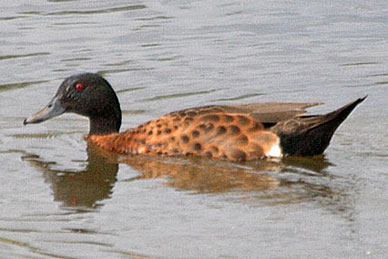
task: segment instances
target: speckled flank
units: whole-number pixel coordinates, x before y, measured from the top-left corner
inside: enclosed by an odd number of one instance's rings
[[[107,135],[89,135],[88,140],[96,145],[114,152],[129,154],[155,154],[171,156],[176,155],[192,155],[201,156],[218,159],[226,159],[234,161],[240,161],[264,158],[270,151],[274,145],[278,145],[279,139],[275,134],[265,129],[262,124],[249,115],[245,114],[230,114],[209,111],[205,108],[191,109],[172,113],[146,123],[135,128],[124,132]]]

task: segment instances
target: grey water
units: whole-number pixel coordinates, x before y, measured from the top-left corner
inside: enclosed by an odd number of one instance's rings
[[[152,1],[2,0],[0,8],[0,258],[385,258],[388,250],[388,113],[387,109],[388,63],[388,6],[386,1],[236,1]],[[118,94],[123,111],[123,130],[176,110],[202,105],[278,101],[301,102],[322,102],[326,104],[311,109],[312,114],[328,112],[364,95],[369,96],[339,128],[324,156],[313,158],[289,158],[282,161],[260,161],[237,163],[192,158],[122,157],[89,147],[83,138],[88,130],[87,119],[74,115],[65,115],[42,124],[22,126],[23,119],[46,105],[63,79],[73,74],[87,71],[100,73],[111,83]]]

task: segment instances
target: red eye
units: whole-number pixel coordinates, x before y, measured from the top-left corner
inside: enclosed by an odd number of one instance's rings
[[[78,83],[75,85],[75,89],[78,91],[79,91],[83,90],[83,86],[84,87],[82,83]]]

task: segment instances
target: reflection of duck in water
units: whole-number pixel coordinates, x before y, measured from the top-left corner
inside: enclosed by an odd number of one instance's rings
[[[121,111],[118,99],[112,88],[106,80],[97,74],[87,73],[72,76],[64,80],[53,99],[44,109],[25,120],[24,124],[41,122],[66,112],[72,112],[89,117],[90,123],[90,131],[87,140],[95,145],[107,150],[124,154],[139,154],[192,155],[227,159],[235,161],[251,160],[267,157],[282,157],[286,155],[293,155],[312,156],[322,154],[329,144],[332,136],[337,128],[357,105],[366,98],[359,99],[333,112],[323,115],[302,115],[306,109],[319,103],[264,103],[258,104],[210,106],[188,109],[171,113],[124,132],[118,134],[121,123]]]
[[[56,162],[43,162],[40,157],[36,155],[24,155],[23,160],[28,161],[33,167],[42,172],[46,181],[51,184],[51,187],[53,191],[54,200],[63,202],[64,207],[94,208],[98,206],[96,202],[109,198],[112,192],[112,189],[116,180],[118,165],[114,160],[101,156],[96,148],[88,148],[87,151],[88,154],[87,165],[84,170],[76,171],[56,170],[51,168]]]
[[[312,172],[312,176],[320,176],[323,169],[329,164],[321,157],[307,160],[299,159],[287,159],[281,162],[265,161],[247,163],[243,166],[223,161],[202,160],[198,158],[163,158],[155,156],[150,157],[144,156],[120,156],[89,145],[87,149],[88,156],[86,168],[78,171],[55,170],[51,168],[56,162],[44,162],[38,155],[24,155],[23,160],[28,162],[39,171],[43,172],[44,177],[53,190],[54,200],[62,202],[64,207],[74,207],[80,210],[99,207],[99,202],[110,198],[117,179],[118,163],[124,163],[137,170],[140,174],[123,181],[135,182],[139,180],[161,178],[165,179],[166,186],[197,193],[223,193],[227,192],[248,193],[257,193],[259,198],[269,200],[274,199],[287,201],[295,199],[302,200],[313,195],[309,194],[318,188],[308,183],[299,181],[293,182],[283,178],[278,173],[274,174],[270,172],[281,172],[286,168],[288,172],[294,170],[297,175],[303,171]],[[300,188],[293,188],[294,184],[304,186],[305,191],[299,194]],[[319,196],[322,192],[322,187],[319,187]],[[265,190],[272,192],[265,194]],[[305,198],[299,196],[306,196]]]
[[[291,204],[314,201],[335,214],[340,214],[352,219],[354,210],[353,204],[357,186],[345,181],[333,181],[337,177],[326,172],[325,168],[331,165],[321,155],[313,158],[291,157],[278,162],[264,160],[246,162],[241,164],[231,163],[227,161],[217,161],[192,157],[185,158],[177,157],[139,156],[119,156],[90,145],[87,149],[88,158],[86,162],[86,168],[78,170],[57,170],[52,168],[58,165],[54,162],[44,162],[39,156],[31,154],[24,155],[23,159],[43,174],[45,181],[51,187],[55,202],[59,201],[64,208],[75,213],[94,211],[109,202],[116,188],[114,188],[117,180],[118,162],[126,164],[137,171],[137,175],[127,174],[128,166],[121,167],[121,187],[138,189],[137,183],[144,187],[141,181],[158,178],[164,181],[150,182],[151,186],[161,184],[180,191],[187,191],[191,194],[213,194],[224,201],[241,203],[251,206],[279,206],[279,204]],[[129,201],[122,196],[121,201],[125,203]],[[124,182],[127,187],[122,187]]]
[[[129,179],[129,181],[135,181],[145,179],[165,178],[168,186],[184,190],[194,191],[200,193],[213,193],[226,192],[234,190],[240,190],[249,191],[253,190],[258,191],[276,187],[280,183],[277,179],[267,175],[254,173],[253,171],[225,164],[215,164],[210,161],[202,162],[176,158],[172,160],[160,159],[157,157],[134,157],[130,156],[123,158],[119,158],[114,154],[89,146],[87,149],[88,156],[86,169],[78,171],[55,170],[51,168],[56,162],[43,162],[40,157],[35,155],[24,155],[23,160],[27,161],[36,169],[43,172],[44,178],[51,186],[55,200],[63,202],[64,207],[93,208],[98,207],[98,202],[107,199],[111,196],[113,187],[117,179],[118,165],[118,161],[129,165],[140,173],[139,175]],[[280,163],[269,162],[262,164],[254,170],[279,170]]]

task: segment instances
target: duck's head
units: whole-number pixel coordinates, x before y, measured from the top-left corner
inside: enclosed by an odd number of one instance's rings
[[[108,82],[100,75],[93,73],[84,73],[71,76],[65,79],[59,87],[56,94],[46,107],[34,114],[24,120],[24,124],[39,123],[67,112],[74,113],[88,117],[90,122],[90,129],[89,134],[107,134],[119,131],[121,124],[121,111],[118,99],[114,91]]]

